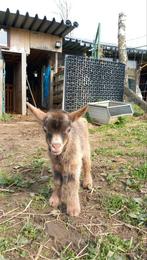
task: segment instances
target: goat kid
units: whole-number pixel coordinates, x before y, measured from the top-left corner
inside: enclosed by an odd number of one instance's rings
[[[41,123],[46,137],[46,141],[48,145],[48,149],[49,155],[51,162],[52,170],[54,177],[54,189],[49,201],[50,205],[56,208],[62,203],[65,203],[67,207],[67,213],[71,216],[78,216],[80,212],[79,191],[80,182],[80,178],[81,168],[83,171],[83,187],[90,189],[92,188],[92,179],[90,171],[91,170],[90,149],[88,137],[88,132],[87,121],[83,118],[81,118],[87,110],[87,106],[84,107],[76,111],[69,113],[62,111],[53,111],[46,113],[28,103],[27,104],[28,108]]]

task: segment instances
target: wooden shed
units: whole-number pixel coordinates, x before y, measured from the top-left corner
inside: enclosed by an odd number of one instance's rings
[[[11,13],[9,9],[5,11],[0,11],[0,114],[6,112],[26,114],[26,100],[32,102],[33,97],[39,107],[49,108],[49,95],[44,94],[44,84],[51,84],[45,77],[47,69],[49,67],[48,74],[52,71],[57,72],[58,62],[58,53],[62,53],[62,41],[65,36],[79,25],[75,22],[72,24],[70,20],[57,22],[54,17],[51,21],[47,20],[46,16],[41,20],[36,13],[35,17],[30,17],[28,12],[24,15],[20,14],[18,10],[16,13]],[[44,100],[47,96],[47,103],[45,104]],[[48,86],[47,92],[49,92],[50,86]]]

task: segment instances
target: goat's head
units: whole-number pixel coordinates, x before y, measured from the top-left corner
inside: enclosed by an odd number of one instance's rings
[[[51,111],[46,113],[28,103],[27,104],[28,107],[35,116],[42,124],[44,132],[45,132],[47,144],[48,144],[49,150],[53,155],[57,155],[61,154],[65,147],[69,139],[72,126],[72,123],[86,113],[87,109],[87,105],[78,110],[73,112],[69,113],[62,111]]]

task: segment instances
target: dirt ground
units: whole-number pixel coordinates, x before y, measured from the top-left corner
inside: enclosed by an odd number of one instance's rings
[[[19,116],[15,116],[6,122],[0,122],[0,260],[8,259],[12,260],[23,259],[40,259],[101,259],[139,259],[143,260],[147,259],[147,243],[146,239],[147,235],[147,216],[146,212],[147,198],[147,168],[146,163],[147,125],[145,116],[129,118],[112,126],[94,126],[89,124],[90,141],[91,145],[92,171],[94,188],[91,192],[80,188],[81,214],[77,218],[66,216],[64,209],[55,210],[50,207],[48,202],[53,186],[53,179],[49,163],[44,135],[40,125],[30,116],[23,117]]]

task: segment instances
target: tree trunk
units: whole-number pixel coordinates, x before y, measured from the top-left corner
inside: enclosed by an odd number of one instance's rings
[[[128,60],[126,46],[126,15],[122,13],[119,14],[118,29],[118,49],[119,61],[124,64],[125,64],[125,73],[124,86],[127,87],[128,87],[128,68],[127,66]]]
[[[133,91],[128,88],[128,79],[127,64],[128,60],[126,46],[126,18],[125,14],[121,13],[119,14],[118,29],[118,45],[119,61],[124,64],[125,64],[125,71],[124,88],[124,93],[129,100],[132,101],[139,106],[146,112],[147,112],[147,102],[144,101],[139,97]]]

